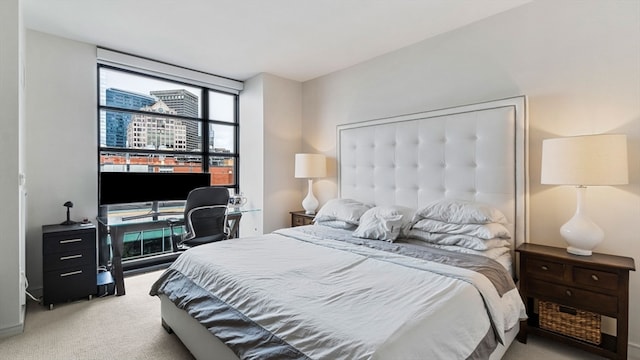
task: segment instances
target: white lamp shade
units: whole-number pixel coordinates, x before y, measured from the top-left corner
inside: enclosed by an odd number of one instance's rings
[[[580,185],[619,185],[628,183],[627,147],[626,135],[614,134],[602,134],[600,135],[592,135],[550,139],[543,140],[542,151],[541,184]]]
[[[326,159],[324,155],[320,154],[315,154],[301,153],[295,155],[295,178],[317,178],[326,176]]]
[[[544,140],[542,150],[541,184],[576,185],[577,197],[577,205],[575,215],[561,227],[560,232],[569,245],[567,251],[572,254],[586,256],[592,255],[592,251],[604,238],[604,232],[597,224],[590,219],[586,212],[585,200],[586,194],[586,185],[619,185],[628,183],[627,147],[625,135],[607,134],[550,139]]]

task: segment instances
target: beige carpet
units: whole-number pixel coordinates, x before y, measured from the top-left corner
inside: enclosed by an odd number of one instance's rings
[[[110,296],[55,305],[51,311],[35,302],[29,300],[25,322],[25,330],[23,334],[0,340],[0,359],[58,359],[62,360],[85,359],[194,359],[174,334],[170,335],[161,327],[159,298],[148,295],[150,285],[159,275],[159,271],[125,278],[126,296]]]
[[[51,311],[31,300],[28,305],[24,333],[0,340],[0,359],[17,359],[21,360],[38,359],[66,360],[85,359],[131,359],[176,360],[193,358],[175,335],[170,335],[161,327],[159,299],[148,295],[149,288],[161,272],[157,271],[125,278],[127,292],[125,296],[111,296],[56,305]],[[515,341],[505,356],[505,360],[535,359],[556,360],[581,359],[602,359],[591,354],[531,336],[527,345]]]

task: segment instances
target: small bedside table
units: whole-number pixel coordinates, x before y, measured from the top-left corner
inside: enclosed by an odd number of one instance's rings
[[[291,227],[301,226],[305,225],[309,225],[313,223],[313,220],[315,216],[315,214],[305,214],[305,211],[292,211],[294,212],[290,212],[291,216]]]
[[[53,304],[88,296],[89,301],[97,292],[96,228],[92,223],[86,224],[62,225],[42,225],[43,292],[42,304],[53,310]]]
[[[636,271],[633,258],[595,253],[591,256],[580,256],[567,253],[566,249],[526,243],[515,249],[520,255],[520,291],[527,308],[528,320],[520,323],[519,341],[526,343],[528,333],[541,335],[611,359],[627,359],[628,342],[629,271]],[[577,309],[617,319],[616,336],[601,333],[601,344],[591,343],[540,327],[540,315],[534,311],[535,300],[552,302],[569,311]]]

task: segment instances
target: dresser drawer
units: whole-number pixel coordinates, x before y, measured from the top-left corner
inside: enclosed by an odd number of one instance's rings
[[[555,280],[562,281],[564,278],[565,265],[561,263],[535,258],[528,258],[526,264],[526,271],[527,275],[532,277],[550,280]]]
[[[312,224],[313,220],[309,218],[300,216],[294,216],[294,226],[300,226]]]
[[[43,237],[43,254],[72,251],[81,249],[96,248],[95,237],[95,230],[91,230],[89,231],[77,231],[66,233],[65,232],[46,234]]]
[[[77,299],[95,294],[97,290],[96,276],[96,269],[94,264],[87,265],[49,271],[43,273],[43,280],[45,284],[43,295],[43,303],[47,305],[50,304],[64,301]]]
[[[593,311],[605,315],[616,316],[618,312],[618,301],[617,297],[598,293],[569,286],[551,283],[534,279],[529,279],[528,286],[529,295],[554,301],[562,305],[566,305],[584,310]]]
[[[300,211],[296,212],[290,212],[291,216],[291,226],[293,227],[300,226],[309,225],[313,224],[313,221],[315,217],[315,215],[308,215],[304,213],[306,212]]]
[[[79,249],[71,251],[55,253],[51,253],[43,257],[43,270],[47,271],[64,268],[71,268],[93,263],[96,261],[93,258],[95,253],[86,249]]]
[[[619,281],[618,274],[609,272],[579,267],[573,267],[573,280],[576,284],[585,285],[611,290],[617,290]]]

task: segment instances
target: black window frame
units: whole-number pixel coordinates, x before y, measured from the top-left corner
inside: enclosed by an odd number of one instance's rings
[[[169,77],[165,78],[105,64],[97,63],[97,91],[98,151],[98,175],[102,172],[101,163],[101,153],[106,152],[132,154],[145,154],[197,156],[202,158],[201,167],[202,172],[210,173],[210,158],[217,156],[227,158],[233,158],[233,184],[214,184],[214,186],[228,187],[232,193],[239,193],[240,172],[239,135],[239,94],[231,92],[226,92],[214,87],[207,87],[200,84],[196,84],[183,81],[179,81]],[[101,69],[107,69],[146,78],[170,82],[200,89],[202,96],[200,103],[200,117],[192,117],[168,114],[163,114],[162,117],[188,121],[197,121],[201,127],[202,134],[201,141],[201,151],[187,151],[151,149],[111,147],[101,144],[100,111],[107,111],[149,115],[149,112],[102,105],[100,99],[100,92],[101,86],[100,73]],[[209,92],[215,92],[234,97],[234,117],[233,121],[210,119],[209,112]],[[234,148],[229,152],[213,152],[209,145],[209,125],[233,126],[234,130]]]
[[[211,157],[233,158],[233,184],[212,184],[212,186],[220,186],[228,188],[231,192],[236,194],[240,193],[240,135],[239,92],[225,91],[216,86],[209,87],[186,81],[180,81],[170,76],[164,77],[136,71],[127,68],[97,62],[97,139],[98,189],[100,176],[102,171],[101,156],[103,152],[109,152],[121,154],[156,154],[198,156],[202,159],[201,164],[201,171],[209,174]],[[199,117],[174,115],[163,113],[162,117],[191,121],[197,121],[200,125],[202,133],[201,140],[201,151],[184,151],[153,149],[147,149],[107,146],[101,142],[101,111],[114,111],[132,114],[142,114],[148,116],[149,112],[109,106],[100,102],[101,81],[100,77],[101,69],[107,69],[137,76],[180,84],[193,88],[199,88],[202,94]],[[135,273],[139,271],[146,271],[155,267],[164,268],[177,257],[178,253],[169,252],[147,257],[142,257],[123,262],[123,268],[128,273]],[[209,92],[233,96],[234,117],[233,121],[210,119],[209,112]],[[209,125],[233,126],[234,130],[233,139],[233,149],[229,152],[214,152],[209,145]],[[99,265],[109,267],[110,251],[108,243],[103,241],[107,235],[101,233],[106,230],[100,225]],[[150,203],[136,203],[116,205],[100,205],[99,194],[95,194],[98,198],[98,211],[99,217],[106,215],[110,209],[127,208],[134,207],[146,208]],[[161,201],[170,205],[172,201]]]

